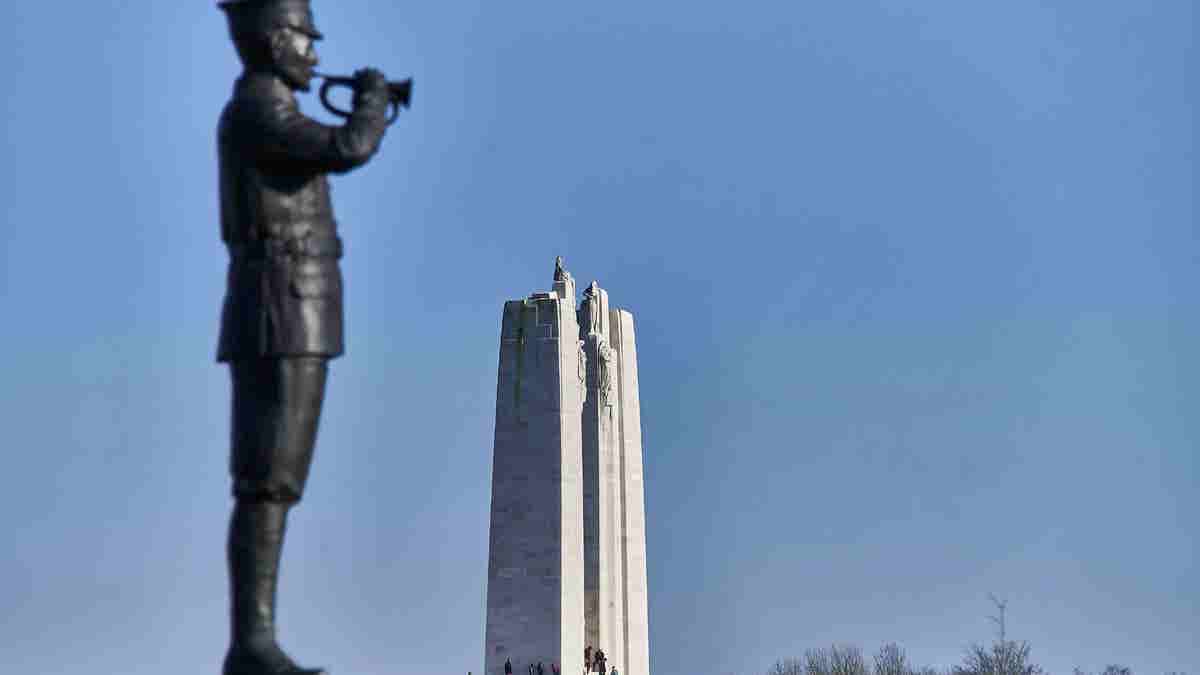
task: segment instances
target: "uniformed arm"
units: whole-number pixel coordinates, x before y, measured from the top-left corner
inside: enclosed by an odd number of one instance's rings
[[[325,125],[302,114],[292,97],[253,98],[242,121],[242,138],[251,148],[260,165],[285,170],[318,173],[345,173],[366,163],[378,149],[387,127],[388,90],[386,81],[381,77],[368,79],[365,87],[354,95],[352,113],[342,126]]]

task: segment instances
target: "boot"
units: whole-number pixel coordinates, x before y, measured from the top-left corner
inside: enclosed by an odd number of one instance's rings
[[[274,619],[278,573],[287,513],[290,504],[273,502],[252,502],[238,500],[231,519],[227,551],[231,592],[231,644],[224,661],[223,675],[326,675],[324,669],[305,669],[297,665],[277,644]]]

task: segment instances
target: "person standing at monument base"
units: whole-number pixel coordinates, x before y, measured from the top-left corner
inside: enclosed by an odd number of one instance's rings
[[[355,74],[352,112],[343,127],[326,126],[301,114],[293,92],[308,91],[318,59],[312,44],[323,37],[315,27],[308,0],[226,0],[217,4],[226,14],[231,37],[244,69],[220,118],[218,133],[221,233],[230,255],[217,358],[230,365],[232,381],[231,470],[235,503],[229,529],[227,547],[231,600],[231,642],[223,664],[224,675],[320,675],[324,670],[301,668],[276,643],[275,618],[277,581],[288,510],[301,500],[311,464],[330,360],[343,353],[342,279],[339,263],[342,247],[332,209],[327,173],[344,173],[364,164],[376,153],[387,126],[388,84],[380,72],[367,68]]]

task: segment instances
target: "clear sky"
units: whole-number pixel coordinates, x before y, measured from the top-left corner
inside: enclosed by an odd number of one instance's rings
[[[655,675],[760,674],[775,660],[838,641],[874,648],[895,640],[920,664],[951,666],[970,642],[990,640],[988,591],[1009,600],[1009,636],[1030,641],[1034,659],[1055,674],[1123,662],[1140,674],[1200,670],[1200,460],[1200,269],[1197,265],[1197,11],[1192,0],[1124,2],[1010,0],[650,2],[316,1],[324,69],[342,73],[367,64],[416,80],[413,110],[391,129],[373,165],[332,183],[345,243],[347,355],[334,363],[311,482],[286,544],[281,601],[282,640],[299,660],[341,673],[478,673],[482,662],[491,453],[501,304],[549,286],[556,254],[584,285],[597,278],[637,320],[646,469],[652,667]],[[227,257],[218,237],[214,128],[239,67],[213,2],[5,2],[0,10],[4,163],[0,165],[2,353],[0,407],[6,462],[0,474],[0,667],[19,673],[216,673],[226,645],[228,372],[213,361]],[[327,120],[311,95],[303,109]]]

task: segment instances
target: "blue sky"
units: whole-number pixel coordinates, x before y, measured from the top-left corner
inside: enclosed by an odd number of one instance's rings
[[[281,637],[298,659],[346,673],[479,672],[482,656],[494,391],[502,301],[549,287],[556,254],[583,284],[597,278],[637,318],[646,467],[652,671],[657,675],[762,673],[773,661],[830,643],[901,644],[915,662],[947,667],[973,642],[991,639],[989,591],[1009,600],[1009,635],[1030,641],[1034,659],[1056,674],[1123,662],[1139,673],[1200,672],[1200,572],[1197,568],[1200,304],[1197,298],[1197,11],[1193,2],[740,2],[343,2],[315,4],[324,70],[348,72],[366,64],[416,79],[415,100],[369,167],[332,183],[346,247],[347,356],[334,362],[310,490],[293,516],[283,570]],[[0,559],[0,664],[18,673],[216,673],[226,642],[223,540],[227,516],[228,373],[213,360],[226,261],[217,226],[215,124],[239,67],[212,2],[16,3],[0,8],[4,100],[0,304],[5,311],[0,407],[9,461],[0,481],[0,523],[13,551]],[[327,120],[312,96],[302,107]]]

